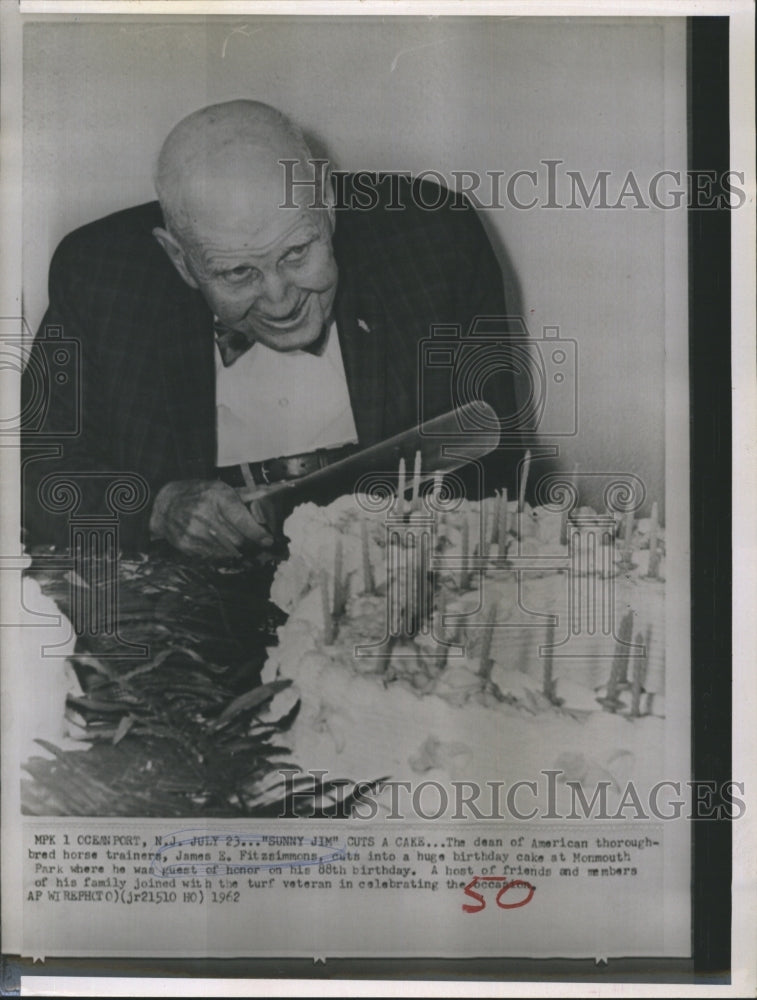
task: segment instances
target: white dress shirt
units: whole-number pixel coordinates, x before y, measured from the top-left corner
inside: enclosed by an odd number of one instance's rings
[[[217,462],[218,467],[256,462],[354,443],[357,437],[336,325],[332,322],[323,353],[317,356],[304,351],[277,352],[259,343],[255,344],[226,369],[216,345]]]

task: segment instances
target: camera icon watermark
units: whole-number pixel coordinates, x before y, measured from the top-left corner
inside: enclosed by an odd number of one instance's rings
[[[467,406],[466,417],[460,420],[459,436],[499,430],[501,442],[520,440],[532,433],[547,438],[576,436],[578,428],[578,398],[577,379],[578,345],[574,339],[561,337],[558,326],[543,326],[540,337],[531,336],[522,316],[480,316],[464,331],[460,325],[434,325],[431,334],[419,343],[418,423],[422,426],[433,413],[435,400],[442,389],[448,391],[456,407]],[[514,410],[504,413],[496,404],[497,380],[502,378],[516,382],[520,389]],[[493,404],[496,416],[487,408],[474,406],[480,399]]]
[[[62,326],[53,324],[45,326],[32,345],[32,334],[25,320],[19,317],[0,317],[0,370],[11,375],[14,380],[13,390],[3,394],[6,401],[0,414],[0,435],[16,435],[20,432],[38,439],[78,436],[81,427],[80,345],[77,339],[66,336]],[[62,417],[54,428],[47,426],[47,417],[52,395],[66,393],[67,406],[57,408]],[[20,380],[21,392],[19,399],[16,380]]]

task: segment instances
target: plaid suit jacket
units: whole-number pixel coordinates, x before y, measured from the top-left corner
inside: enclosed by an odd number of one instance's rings
[[[145,483],[146,497],[119,515],[121,545],[127,549],[145,546],[152,498],[170,480],[214,477],[216,434],[214,345],[211,313],[200,293],[184,283],[150,232],[164,222],[156,201],[119,212],[78,229],[64,238],[53,256],[49,279],[49,307],[39,330],[22,383],[24,404],[22,484],[26,542],[67,544],[71,509],[57,509],[49,491],[53,481],[74,480],[81,494],[76,516],[108,512],[103,490],[110,474],[136,474]],[[369,199],[347,179],[340,192],[334,240],[339,279],[335,310],[347,378],[360,444],[367,446],[417,423],[420,378],[424,381],[425,417],[447,411],[456,401],[449,369],[429,370],[419,363],[419,346],[434,324],[459,325],[464,332],[477,315],[505,314],[502,275],[477,213],[456,195],[404,178],[392,195],[389,175],[377,176]],[[502,415],[516,412],[512,378],[501,371],[488,387],[491,400]],[[55,350],[60,337],[75,346],[76,366],[60,380]]]

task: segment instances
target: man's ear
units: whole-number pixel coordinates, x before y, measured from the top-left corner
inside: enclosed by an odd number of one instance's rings
[[[157,227],[152,230],[152,234],[159,243],[184,281],[192,288],[198,289],[199,285],[189,270],[184,253],[180,245],[168,231],[162,228]]]
[[[336,198],[335,188],[332,182],[332,166],[329,161],[324,172],[322,194],[328,217],[331,232],[333,234],[335,226]]]

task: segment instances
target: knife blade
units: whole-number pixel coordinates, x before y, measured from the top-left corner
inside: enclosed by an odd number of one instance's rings
[[[346,458],[297,479],[287,480],[265,487],[243,487],[236,491],[245,504],[264,499],[266,504],[275,507],[279,521],[298,504],[308,501],[323,505],[354,491],[363,476],[372,472],[380,474],[396,486],[400,458],[404,458],[408,467],[412,471],[416,451],[421,454],[421,482],[426,483],[437,472],[451,472],[470,462],[486,456],[497,447],[500,441],[499,421],[493,408],[483,401],[475,400],[422,424],[417,425],[381,442],[358,451]],[[408,491],[412,485],[410,475],[407,481]]]

